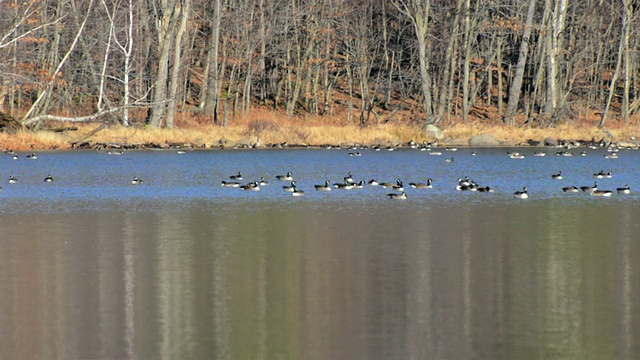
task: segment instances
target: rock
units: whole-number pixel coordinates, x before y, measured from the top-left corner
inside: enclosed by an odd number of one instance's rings
[[[549,137],[545,137],[543,141],[545,146],[556,146],[558,145],[558,141],[556,139]]]
[[[453,139],[447,139],[444,143],[448,146],[467,146],[469,145],[469,141],[467,139],[461,138],[457,138]]]
[[[439,128],[432,124],[430,124],[426,126],[426,135],[432,139],[438,140],[442,140],[444,138],[444,134],[442,132]]]
[[[473,136],[469,141],[469,145],[472,146],[497,146],[501,143],[497,140],[490,134],[483,134],[481,135]]]
[[[15,134],[23,128],[21,123],[16,119],[12,116],[6,113],[0,112],[0,133],[4,133]]]

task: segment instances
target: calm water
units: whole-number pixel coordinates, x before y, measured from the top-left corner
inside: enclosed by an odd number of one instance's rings
[[[508,149],[478,149],[475,157],[469,148],[434,156],[415,150],[361,151],[362,157],[350,157],[347,150],[199,151],[183,154],[145,151],[116,156],[93,152],[41,152],[36,160],[0,157],[0,305],[0,357],[10,359],[618,359],[640,359],[640,152],[622,150],[618,159],[603,159],[604,151],[588,150],[588,156],[561,157],[546,148],[547,156],[514,160],[504,155]],[[315,192],[313,184],[341,181],[350,170],[357,180],[421,182],[434,178],[434,189],[407,189],[408,201],[386,198],[390,190],[374,187],[347,191]],[[562,193],[561,187],[593,185],[592,173],[613,171],[613,178],[597,180],[601,188],[614,191],[612,198]],[[245,177],[243,183],[265,177],[271,184],[255,192],[220,187],[220,182],[240,170]],[[497,190],[491,194],[455,191],[458,178],[466,176]],[[304,197],[291,197],[274,177],[291,170]],[[527,185],[530,199],[514,199],[512,193]],[[627,184],[638,191],[622,197],[614,189]],[[552,180],[550,175],[561,169],[565,180]],[[144,179],[144,185],[130,185],[134,175]],[[47,173],[56,177],[53,183],[42,182]],[[540,149],[516,149],[527,156]],[[19,178],[16,184],[6,183],[10,174]]]

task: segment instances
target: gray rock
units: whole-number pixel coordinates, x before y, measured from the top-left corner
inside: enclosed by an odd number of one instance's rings
[[[472,146],[496,146],[500,145],[499,141],[494,138],[491,134],[484,134],[480,135],[474,136],[469,140],[469,145]]]
[[[467,139],[461,138],[456,138],[452,139],[447,139],[445,142],[446,145],[451,146],[467,146],[469,145],[469,141]]]
[[[426,135],[432,139],[438,140],[442,140],[444,138],[444,134],[442,132],[439,128],[432,124],[430,124],[426,126]]]
[[[545,147],[546,146],[556,146],[558,145],[558,141],[556,139],[549,137],[547,137],[543,139]]]

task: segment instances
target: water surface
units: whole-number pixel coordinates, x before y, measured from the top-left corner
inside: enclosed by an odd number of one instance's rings
[[[614,178],[597,180],[601,188],[613,190],[626,184],[638,189],[639,152],[621,150],[619,159],[605,159],[603,150],[588,150],[587,156],[561,157],[548,148],[546,157],[531,157],[536,149],[474,149],[462,149],[437,156],[409,149],[390,152],[360,150],[362,157],[350,157],[347,150],[197,151],[186,153],[143,151],[114,156],[93,152],[47,152],[32,160],[0,157],[0,173],[3,190],[0,195],[0,347],[7,358],[272,359],[509,359],[532,358],[575,359],[634,359],[640,357],[639,283],[638,279],[640,214],[637,193],[604,198],[561,192],[561,187],[591,185],[598,170],[612,171]],[[433,177],[434,189],[407,189],[408,201],[393,201],[385,196],[392,191],[376,187],[347,191],[315,192],[313,184],[341,181],[350,171],[357,180],[421,182]],[[255,192],[220,187],[220,182],[241,170],[247,182],[264,176],[271,184]],[[497,190],[491,194],[455,191],[458,178],[466,176]],[[274,177],[291,170],[305,197],[291,197]],[[528,200],[513,199],[512,193],[527,185],[531,196]],[[524,160],[509,159],[506,150],[527,154]],[[550,175],[561,169],[565,180],[552,180]],[[130,185],[134,175],[146,180],[143,185]],[[20,180],[16,185],[5,182],[11,174]],[[42,182],[47,173],[55,177],[54,183]]]

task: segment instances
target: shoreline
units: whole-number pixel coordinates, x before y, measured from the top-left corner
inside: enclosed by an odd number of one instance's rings
[[[639,126],[632,124],[625,124],[603,129],[593,126],[543,128],[510,127],[480,123],[455,124],[441,129],[401,124],[382,124],[364,128],[354,125],[268,124],[263,130],[250,122],[227,127],[211,126],[200,126],[162,129],[140,126],[125,127],[117,126],[96,130],[95,124],[80,124],[56,130],[22,131],[15,134],[0,133],[0,149],[23,152],[34,151],[87,149],[94,150],[134,150],[139,149],[160,150],[233,149],[334,148],[353,149],[424,147],[428,145],[433,148],[458,147],[464,148],[483,147],[573,147],[587,145],[603,147],[613,145],[624,148],[640,148],[640,142],[635,139],[640,132]]]

